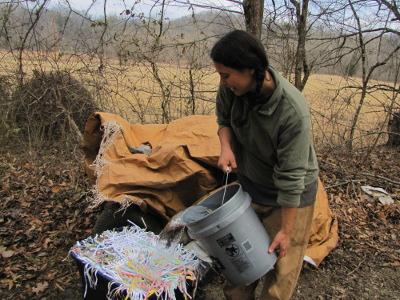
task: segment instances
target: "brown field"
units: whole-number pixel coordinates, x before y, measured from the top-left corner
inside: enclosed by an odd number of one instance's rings
[[[194,69],[186,65],[181,66],[162,64],[157,64],[152,67],[149,63],[130,61],[121,66],[117,59],[107,59],[101,64],[99,59],[84,55],[31,52],[23,52],[23,71],[30,77],[33,69],[44,71],[59,71],[70,72],[73,76],[84,84],[87,89],[91,91],[103,110],[118,114],[132,122],[149,123],[161,123],[192,114],[198,114],[209,115],[214,113],[214,99],[219,80],[211,65],[207,67]],[[321,74],[315,74],[310,77],[305,89],[304,93],[310,104],[312,114],[314,141],[316,145],[342,145],[349,135],[350,127],[360,100],[360,92],[356,87],[361,87],[361,80],[357,78],[346,78],[338,76]],[[374,91],[367,95],[363,104],[357,124],[353,142],[355,147],[365,147],[374,143],[381,143],[385,141],[385,134],[381,134],[377,141],[377,133],[386,131],[387,120],[387,110],[391,103],[389,94],[378,91]],[[10,53],[0,52],[0,75],[8,76],[16,73],[19,67],[18,52]],[[190,88],[194,88],[194,93],[190,93]],[[378,83],[372,81],[370,85]]]

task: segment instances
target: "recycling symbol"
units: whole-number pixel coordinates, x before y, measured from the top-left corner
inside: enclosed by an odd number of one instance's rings
[[[225,252],[226,252],[228,256],[233,257],[237,256],[240,252],[240,248],[235,244],[231,244],[225,248]]]

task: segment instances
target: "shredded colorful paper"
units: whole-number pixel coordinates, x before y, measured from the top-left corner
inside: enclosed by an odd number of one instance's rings
[[[74,253],[75,258],[84,264],[85,289],[85,295],[88,287],[96,289],[99,273],[111,279],[108,284],[107,299],[114,299],[118,296],[124,299],[139,300],[147,299],[151,296],[161,299],[176,300],[175,290],[180,290],[185,298],[192,298],[187,289],[187,282],[192,281],[195,285],[200,263],[194,252],[185,249],[181,244],[175,243],[169,244],[153,233],[148,232],[133,224],[132,226],[123,227],[119,230],[106,231],[101,234],[78,242],[69,250]]]

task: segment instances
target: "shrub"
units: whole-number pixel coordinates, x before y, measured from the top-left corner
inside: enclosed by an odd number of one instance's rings
[[[57,71],[55,72],[46,72],[34,70],[32,77],[16,88],[11,97],[11,108],[8,116],[11,124],[15,124],[16,129],[20,130],[24,136],[29,137],[30,141],[35,144],[41,143],[49,140],[56,141],[75,139],[79,139],[87,120],[91,113],[97,110],[96,104],[88,90],[77,80],[72,77],[69,73]]]

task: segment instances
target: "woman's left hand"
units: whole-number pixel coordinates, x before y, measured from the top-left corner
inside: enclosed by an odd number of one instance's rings
[[[279,255],[278,259],[280,259],[286,256],[287,251],[290,246],[290,233],[286,233],[282,230],[280,230],[275,237],[271,245],[268,250],[269,254],[275,251],[279,251]]]
[[[282,222],[280,231],[276,235],[271,245],[268,250],[271,254],[274,251],[279,251],[279,255],[278,259],[285,257],[290,246],[291,234],[295,218],[297,211],[297,207],[282,207]]]

